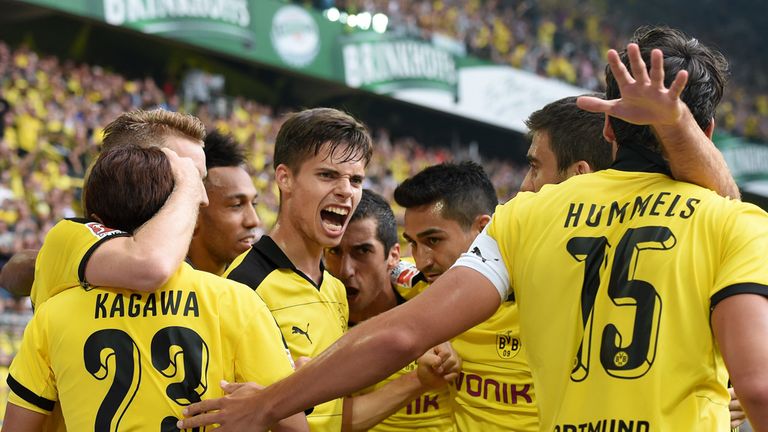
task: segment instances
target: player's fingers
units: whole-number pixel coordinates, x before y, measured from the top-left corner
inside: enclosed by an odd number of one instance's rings
[[[176,152],[169,148],[165,147],[161,147],[160,149],[166,154],[169,159],[173,158],[177,158],[179,157],[176,153]]]
[[[632,75],[636,81],[645,84],[649,84],[651,81],[648,75],[647,67],[642,57],[639,46],[636,44],[632,43],[627,45],[627,52],[630,64]]]
[[[598,113],[606,113],[610,112],[612,107],[618,102],[618,99],[614,100],[605,100],[597,97],[587,96],[582,96],[577,98],[577,106],[582,109],[588,111]]]
[[[222,422],[224,416],[219,412],[214,412],[212,413],[207,413],[198,415],[193,417],[189,417],[182,419],[177,422],[177,427],[181,430],[197,428]]]
[[[222,405],[223,398],[219,398],[215,399],[210,399],[204,400],[200,402],[194,403],[185,408],[181,413],[186,417],[191,417],[203,413],[210,411],[219,410]]]
[[[732,419],[731,422],[731,428],[736,428],[740,426],[745,421],[744,419],[736,420]]]
[[[609,67],[620,88],[626,85],[631,84],[635,82],[628,70],[621,60],[619,54],[614,50],[609,50],[607,56]]]
[[[302,367],[308,363],[312,358],[312,357],[305,356],[301,356],[297,358],[296,358],[294,362],[296,371]]]
[[[229,383],[225,381],[222,381],[220,385],[226,394],[230,394],[247,385],[249,384],[247,383]],[[251,384],[254,385],[260,389],[264,387],[262,386]]]
[[[440,357],[433,353],[428,351],[419,358],[418,361],[419,363],[429,367],[433,367],[433,368],[441,362]]]
[[[447,374],[442,377],[446,382],[450,382],[455,380],[458,378],[459,374],[455,372],[452,372]]]
[[[651,70],[650,75],[651,85],[657,88],[664,88],[664,80],[665,76],[663,60],[663,55],[662,51],[658,49],[651,50]]]
[[[670,94],[675,98],[679,98],[685,87],[687,83],[688,77],[688,72],[684,70],[680,70],[671,84],[669,88]]]

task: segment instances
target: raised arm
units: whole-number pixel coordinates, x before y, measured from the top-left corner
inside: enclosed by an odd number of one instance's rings
[[[658,49],[651,51],[651,69],[649,74],[637,44],[628,44],[627,49],[632,75],[621,61],[618,53],[614,50],[609,50],[607,57],[611,69],[617,81],[622,98],[613,100],[605,100],[593,97],[580,97],[577,102],[582,109],[594,112],[600,112],[634,124],[651,126],[662,145],[674,178],[696,184],[715,191],[723,196],[739,199],[740,193],[723,157],[711,140],[711,135],[714,125],[714,120],[705,132],[699,127],[685,103],[680,99],[680,95],[685,87],[688,77],[687,71],[680,71],[668,89],[664,84],[663,53]]]
[[[500,304],[500,296],[494,285],[478,271],[465,267],[457,267],[449,270],[421,294],[406,303],[377,316],[357,326],[319,356],[285,379],[261,391],[246,387],[220,399],[203,401],[185,409],[184,414],[189,417],[178,423],[180,428],[190,428],[213,423],[221,424],[221,432],[234,431],[263,431],[275,420],[300,411],[316,404],[351,393],[381,380],[405,365],[430,347],[449,339],[483,321],[493,314]]]
[[[35,261],[38,254],[39,250],[35,249],[28,249],[15,253],[12,257],[0,270],[0,287],[3,287],[16,297],[29,296],[34,280]]]
[[[207,199],[201,179],[201,175],[191,159],[178,157],[172,150],[164,148],[174,173],[175,187],[165,204],[155,216],[136,231],[132,237],[122,237],[113,239],[98,247],[88,261],[85,271],[86,280],[92,285],[122,287],[138,291],[153,291],[164,284],[176,270],[185,258],[196,222],[198,209],[201,204],[207,204]]]

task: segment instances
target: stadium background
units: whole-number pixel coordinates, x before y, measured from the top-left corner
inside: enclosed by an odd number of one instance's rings
[[[768,209],[768,60],[763,47],[768,20],[768,6],[759,0],[704,1],[623,0],[321,0],[292,2],[275,0],[3,0],[0,7],[0,267],[17,250],[39,247],[48,229],[61,218],[79,215],[80,188],[85,169],[99,149],[101,128],[125,109],[158,107],[194,113],[209,127],[231,132],[248,150],[251,172],[261,195],[258,212],[267,231],[276,217],[277,194],[271,179],[272,144],[284,113],[305,107],[330,106],[346,110],[367,123],[376,143],[375,156],[368,169],[366,185],[390,198],[396,184],[428,165],[452,159],[479,160],[490,173],[502,201],[514,196],[526,170],[525,154],[528,143],[523,122],[530,112],[557,98],[601,90],[605,50],[624,46],[633,29],[641,24],[665,24],[682,29],[723,50],[731,63],[732,77],[717,119],[716,144],[722,149],[746,199]],[[14,299],[0,288],[0,422],[7,396],[5,376],[31,312],[27,301]]]

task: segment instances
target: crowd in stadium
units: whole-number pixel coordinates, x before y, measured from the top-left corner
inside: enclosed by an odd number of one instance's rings
[[[251,173],[260,192],[259,213],[265,227],[270,227],[275,219],[278,202],[271,172],[271,156],[275,135],[281,123],[281,116],[265,105],[241,98],[230,98],[228,110],[220,115],[204,105],[186,104],[178,93],[166,94],[151,78],[131,80],[97,66],[78,64],[51,56],[42,56],[23,46],[13,49],[0,42],[0,80],[5,105],[3,134],[0,138],[0,202],[0,256],[6,259],[19,250],[39,247],[46,233],[56,221],[80,214],[79,191],[86,168],[98,151],[101,140],[101,128],[120,113],[135,108],[159,108],[190,111],[202,119],[207,128],[232,133],[248,150]],[[367,177],[367,186],[389,197],[397,184],[423,167],[454,158],[469,157],[449,152],[446,148],[426,148],[411,138],[390,139],[388,130],[375,130],[376,152]],[[523,168],[504,161],[493,161],[486,165],[499,189],[502,199],[514,194],[524,174]]]
[[[603,77],[606,50],[624,44],[635,26],[629,19],[618,15],[619,11],[607,12],[600,2],[589,1],[560,3],[523,0],[506,1],[456,0],[338,0],[336,6],[351,13],[368,12],[384,12],[390,19],[390,29],[394,32],[402,31],[427,39],[450,38],[472,55],[541,75],[559,79],[589,90],[604,91]],[[728,96],[718,111],[718,128],[736,135],[763,142],[768,141],[768,83],[753,83],[742,69],[729,84]],[[725,26],[709,28],[723,38],[730,37]]]
[[[594,109],[589,120],[569,97],[533,113],[527,123],[532,136],[530,169],[505,160],[485,160],[475,151],[428,147],[409,137],[395,137],[384,127],[368,132],[362,122],[336,109],[276,107],[237,96],[218,96],[207,103],[185,97],[185,91],[150,77],[131,78],[109,69],[42,54],[23,44],[12,47],[0,40],[0,266],[23,249],[40,249],[35,274],[56,281],[31,293],[36,309],[21,350],[21,333],[31,314],[30,301],[0,296],[0,380],[5,382],[12,357],[10,424],[38,423],[66,398],[81,399],[50,419],[80,426],[108,427],[101,408],[125,402],[91,397],[111,363],[122,365],[149,353],[135,341],[152,338],[151,367],[146,368],[117,423],[146,426],[146,412],[165,412],[168,398],[174,414],[162,419],[162,428],[190,428],[216,423],[225,427],[289,430],[349,430],[361,415],[364,394],[349,392],[423,353],[422,362],[403,367],[400,378],[441,381],[434,389],[420,381],[415,404],[407,397],[390,412],[427,410],[433,390],[444,392],[446,430],[582,430],[620,425],[628,430],[718,430],[745,419],[740,403],[724,384],[737,386],[756,425],[768,424],[764,386],[766,350],[745,351],[752,325],[765,337],[768,276],[762,255],[768,240],[767,214],[736,199],[739,191],[706,128],[721,94],[721,58],[696,41],[692,56],[707,71],[692,78],[710,86],[679,99],[675,92],[650,91],[622,102],[639,118],[640,98],[659,118],[669,114],[674,123],[634,121],[615,113],[601,140],[610,101],[585,97]],[[542,8],[529,0],[338,0],[335,4],[349,11],[386,11],[393,28],[429,38],[437,34],[457,40],[469,53],[594,90],[605,90],[604,76],[609,75],[607,95],[629,95],[633,82],[620,75],[617,58],[606,73],[604,52],[627,41],[627,29],[610,26],[587,1],[581,9]],[[195,251],[216,243],[201,236],[198,227],[228,224],[192,211],[224,189],[211,174],[215,168],[234,168],[257,189],[258,244],[238,240],[239,250],[217,272],[203,268]],[[155,207],[145,215],[126,216],[137,226],[177,226],[192,243],[165,240],[161,229],[142,236],[143,246],[177,252],[174,270],[150,289],[139,284],[111,246],[139,239],[139,229],[115,227],[104,215],[124,204],[128,214],[143,200]],[[719,127],[750,140],[768,138],[768,95],[735,86],[719,108]],[[245,150],[246,164],[206,166],[202,128],[227,134]],[[117,191],[126,185],[148,193],[117,200],[91,198],[105,213],[83,215],[83,190],[88,167],[93,169],[86,189]],[[387,309],[355,307],[363,283],[378,284],[393,296]],[[638,33],[664,49],[689,42],[669,28]],[[207,383],[208,375],[264,383],[267,390]],[[580,154],[562,170],[563,141],[589,154],[592,143],[598,164]],[[78,367],[68,369],[74,342],[87,337],[84,347],[76,346]],[[398,242],[404,237],[415,262],[401,259]],[[355,216],[377,206],[397,215]],[[641,50],[634,44],[624,52],[636,66]],[[391,222],[391,246],[382,239],[384,220]],[[62,219],[91,215],[103,225]],[[657,55],[649,63],[676,71]],[[172,127],[146,128],[160,117]],[[442,370],[426,372],[429,355]],[[579,178],[539,192],[545,184],[560,183],[573,176]],[[236,387],[243,399],[222,397]],[[550,171],[539,167],[546,148]],[[405,286],[398,276],[419,274]],[[194,376],[202,357],[206,375]],[[469,159],[478,163],[439,165]],[[9,389],[0,384],[0,402]],[[662,383],[675,391],[657,392]]]

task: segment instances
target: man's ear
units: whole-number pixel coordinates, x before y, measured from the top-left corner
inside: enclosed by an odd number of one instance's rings
[[[281,192],[290,192],[292,188],[293,182],[293,174],[289,168],[284,164],[279,164],[275,169],[275,180]]]
[[[400,247],[399,243],[395,243],[390,249],[387,258],[387,270],[389,271],[396,267],[400,261],[401,256],[400,253]]]
[[[491,216],[486,214],[476,216],[472,224],[472,230],[475,234],[479,234],[491,220]]]
[[[571,165],[566,171],[568,178],[577,175],[587,174],[593,172],[593,171],[587,162],[583,160],[579,160]]]
[[[711,140],[712,138],[715,127],[715,119],[711,118],[709,123],[707,127],[704,130],[705,135]]]
[[[615,134],[612,128],[611,124],[609,120],[609,117],[606,113],[605,118],[603,131],[603,135],[606,141],[610,143],[615,143],[616,141]]]

